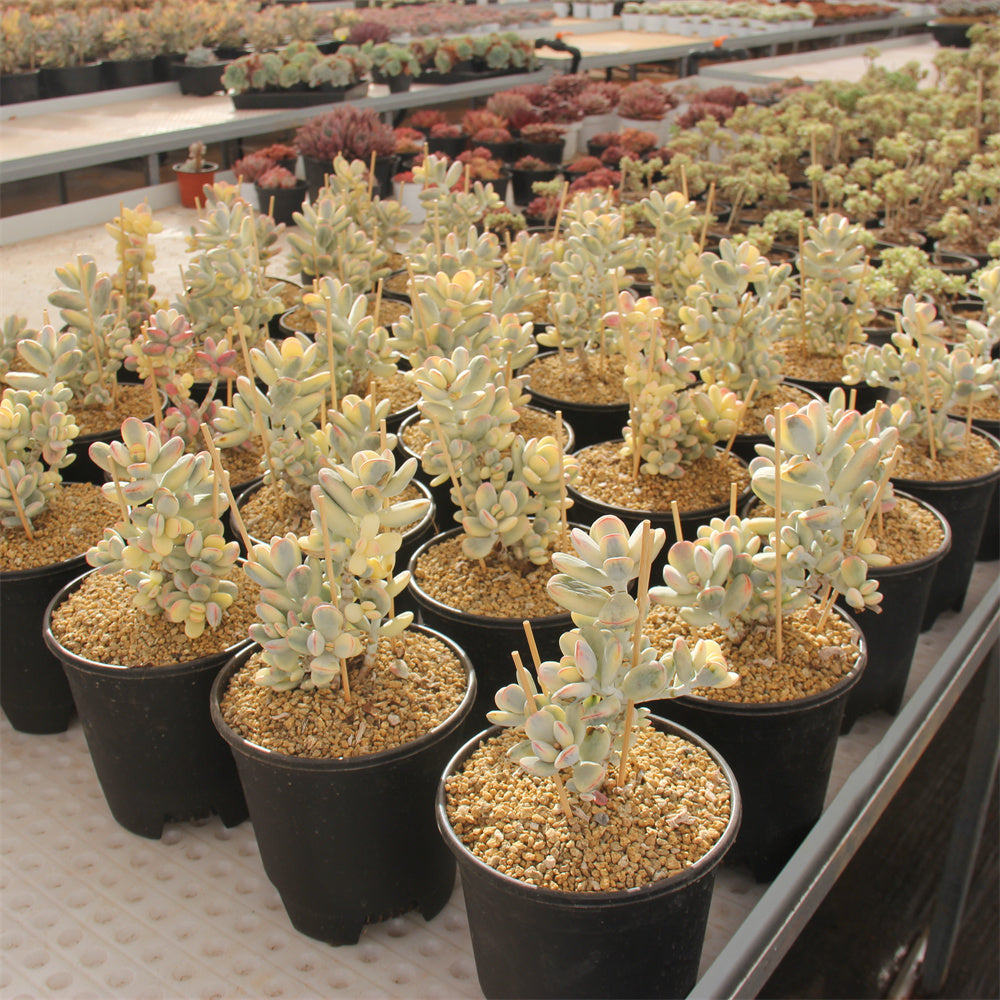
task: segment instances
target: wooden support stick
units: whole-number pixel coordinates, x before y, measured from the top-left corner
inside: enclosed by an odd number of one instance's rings
[[[824,628],[831,612],[837,596],[837,592],[830,586],[821,603],[820,610],[820,615],[816,627],[819,632]]]
[[[676,541],[683,541],[683,531],[679,508],[677,501],[672,500],[670,505],[673,518],[673,523],[676,537]]]
[[[161,400],[156,377],[155,370],[151,367],[149,385],[154,423],[158,431],[162,429],[162,422],[163,418]]]
[[[936,451],[936,443],[933,424],[933,414],[931,406],[931,400],[927,364],[926,359],[921,359],[921,375],[924,403],[927,416],[926,419],[928,440],[930,456],[932,462],[936,462],[937,458]]]
[[[557,240],[561,226],[561,222],[567,197],[569,184],[564,180],[561,191],[552,237],[553,241]]]
[[[853,386],[850,390],[847,403],[847,409],[852,410],[856,409],[857,395],[857,388]]]
[[[375,177],[375,165],[377,153],[374,149],[371,154],[368,173],[368,179],[366,197],[367,202],[371,202],[373,198],[373,193]]]
[[[539,669],[541,665],[541,660],[540,655],[534,635],[530,620],[526,619],[521,622],[527,639],[540,689],[544,695],[548,696],[549,693],[539,674]]]
[[[383,294],[384,279],[380,277],[377,283],[376,290],[376,295],[373,313],[373,320],[376,328],[379,324],[380,313]]]
[[[462,496],[460,486],[460,482],[449,451],[447,439],[445,437],[439,421],[436,416],[431,416],[430,419],[438,439],[442,445],[443,454],[446,462],[452,483],[458,496],[459,504],[464,517],[468,517],[469,515]]]
[[[715,181],[713,180],[710,185],[706,201],[706,208],[698,244],[698,252],[700,253],[704,248],[713,208],[715,196]]]
[[[857,531],[854,538],[853,546],[856,551],[868,532],[873,516],[880,507],[882,498],[897,464],[902,456],[904,450],[902,445],[898,445],[887,462],[879,481],[878,489],[866,516],[864,523]]]
[[[775,607],[776,611],[775,630],[775,647],[776,659],[780,667],[783,657],[783,603],[782,580],[782,551],[781,529],[782,525],[781,504],[781,463],[782,419],[780,406],[774,412],[775,423],[774,436],[775,500],[775,550],[776,554],[775,575]]]
[[[685,201],[689,201],[689,189],[685,166],[681,162],[680,169],[681,191]]]
[[[24,531],[30,541],[34,541],[34,535],[24,507],[20,498],[17,492],[15,483],[8,464],[2,454],[0,454],[0,465],[7,481],[7,485],[19,520]]]
[[[233,517],[247,553],[252,551],[252,543],[236,501],[230,486],[228,472],[223,468],[219,452],[211,436],[208,426],[204,422],[201,426],[202,435],[209,453],[217,479],[228,497]]]
[[[734,516],[737,512],[738,488],[737,483],[733,481],[730,488],[730,506],[729,511],[731,516]]]
[[[563,782],[558,772],[553,774],[553,778],[560,801],[561,808],[567,820],[567,824],[572,823],[574,818],[568,796]]]

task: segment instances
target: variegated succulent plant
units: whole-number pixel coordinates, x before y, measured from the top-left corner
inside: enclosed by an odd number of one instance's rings
[[[863,327],[874,317],[875,311],[865,285],[869,265],[864,240],[865,230],[841,215],[834,213],[823,217],[808,228],[808,237],[803,243],[798,265],[802,278],[799,306],[801,332],[811,353],[829,356],[843,355],[854,345],[866,342]]]
[[[503,203],[491,184],[478,181],[466,181],[464,164],[456,160],[449,164],[446,158],[431,154],[413,169],[415,183],[420,186],[419,199],[426,212],[426,219],[416,238],[417,244],[440,243],[446,234],[452,233],[465,238],[486,215],[503,207]]]
[[[108,474],[109,481],[101,488],[110,501],[128,504],[128,516],[105,531],[104,538],[87,552],[87,561],[104,574],[123,571],[126,582],[135,590],[134,605],[150,616],[165,615],[169,621],[182,624],[188,638],[198,638],[206,628],[217,628],[237,594],[237,585],[229,576],[239,554],[239,543],[226,541],[221,517],[229,507],[228,494],[216,479],[208,452],[185,453],[185,442],[175,435],[164,443],[155,427],[130,417],[122,424],[122,440],[113,443],[95,442],[90,449],[91,459]]]
[[[699,528],[695,541],[680,541],[671,546],[663,573],[664,586],[650,589],[652,601],[681,609],[681,616],[692,626],[715,625],[731,637],[740,638],[753,623],[772,625],[778,615],[841,595],[853,609],[876,608],[881,599],[876,581],[866,579],[870,566],[884,566],[889,560],[877,553],[874,540],[866,534],[875,504],[887,499],[888,465],[896,449],[899,433],[889,425],[870,436],[870,422],[855,410],[844,409],[842,390],[837,389],[827,404],[817,399],[798,409],[791,403],[780,409],[781,433],[773,415],[764,422],[769,436],[780,441],[780,582],[777,569],[779,555],[776,517],[766,516],[716,518]],[[774,445],[757,445],[758,455],[750,464],[752,489],[760,500],[775,508],[778,453]]]
[[[782,358],[775,346],[786,320],[783,309],[790,295],[789,264],[773,265],[751,244],[722,239],[718,254],[706,251],[699,258],[699,276],[688,289],[686,304],[680,308],[681,333],[686,342],[696,346],[699,356],[698,369],[705,384],[721,384],[744,397],[755,379],[758,395],[767,395],[780,384]]]
[[[67,450],[78,434],[78,426],[68,410],[73,394],[61,378],[65,373],[75,371],[79,364],[75,335],[69,332],[59,335],[51,325],[46,325],[33,337],[26,337],[19,342],[19,350],[27,363],[42,362],[35,372],[9,373],[7,378],[12,387],[4,389],[0,405],[0,522],[4,527],[27,526],[43,511],[61,481],[61,471],[75,459]]]
[[[122,206],[120,215],[104,227],[115,243],[116,255],[119,263],[117,272],[112,277],[114,291],[112,301],[115,310],[133,332],[137,331],[146,317],[156,309],[153,297],[155,290],[150,280],[156,255],[150,236],[163,231],[163,224],[154,218],[148,204],[144,201],[134,209]]]
[[[850,353],[845,358],[846,375],[844,381],[851,385],[864,381],[873,386],[887,386],[900,395],[891,405],[890,411],[902,438],[909,442],[919,441],[932,457],[946,457],[962,452],[969,442],[966,428],[948,415],[956,406],[973,404],[995,394],[1000,377],[1000,362],[970,351],[967,345],[957,345],[950,350],[945,340],[951,335],[948,326],[936,318],[936,308],[930,303],[917,301],[912,294],[904,299],[900,330],[893,334],[891,343]]]
[[[59,308],[61,317],[70,331],[75,333],[81,349],[76,369],[63,373],[61,380],[72,389],[74,400],[84,405],[110,405],[114,395],[114,384],[124,356],[124,345],[130,338],[130,331],[126,323],[117,315],[112,303],[113,283],[109,275],[99,271],[92,257],[80,254],[75,261],[55,270],[63,286],[49,295],[49,302]]]
[[[635,459],[642,474],[680,478],[691,463],[702,457],[714,455],[716,442],[730,437],[737,429],[743,405],[735,393],[719,385],[697,388],[695,373],[698,357],[694,348],[680,346],[675,338],[667,336],[664,330],[664,308],[653,295],[636,300],[629,290],[619,293],[617,310],[605,316],[605,322],[622,341],[627,358],[624,384],[631,403],[629,421],[623,432],[625,440],[623,455]]]
[[[401,542],[400,528],[423,515],[429,501],[397,499],[411,480],[417,461],[410,459],[397,469],[392,451],[358,450],[347,463],[321,469],[312,491],[312,529],[307,536],[288,535],[253,547],[246,565],[247,574],[262,587],[257,610],[260,622],[251,627],[251,637],[261,643],[264,665],[254,677],[257,683],[278,689],[334,687],[346,680],[348,661],[358,659],[364,672],[374,665],[380,640],[397,636],[414,620],[411,612],[393,613],[393,600],[408,584],[409,572],[395,573],[395,555]],[[408,670],[405,659],[397,656],[391,670],[404,677]]]
[[[664,544],[664,529],[650,529],[647,522],[630,533],[618,518],[609,515],[597,519],[588,531],[576,527],[570,534],[574,553],[555,553],[551,558],[557,572],[548,583],[549,594],[559,605],[572,613],[575,627],[560,636],[561,659],[545,661],[538,666],[538,685],[521,669],[518,682],[496,692],[497,711],[488,712],[488,719],[499,726],[524,728],[526,738],[510,749],[508,756],[528,772],[543,777],[569,777],[565,787],[583,796],[592,795],[606,780],[609,770],[626,756],[633,729],[648,725],[648,708],[635,709],[635,703],[679,696],[696,687],[730,685],[738,679],[728,670],[718,644],[700,639],[691,648],[680,638],[663,654],[654,649],[643,631],[649,603],[644,594],[651,560]],[[629,590],[640,579],[637,597]]]

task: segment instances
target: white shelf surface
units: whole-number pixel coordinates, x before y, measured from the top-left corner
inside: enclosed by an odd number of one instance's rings
[[[63,734],[44,736],[16,733],[4,718],[0,725],[0,990],[4,1000],[34,1000],[63,997],[78,1000],[203,1000],[210,998],[473,998],[480,997],[460,886],[443,912],[428,923],[414,913],[368,928],[356,946],[334,948],[302,936],[291,927],[277,893],[264,874],[250,822],[228,830],[216,819],[168,826],[161,841],[141,839],[118,826],[106,808],[78,720]],[[707,968],[752,911],[767,886],[755,883],[746,869],[722,867],[717,882],[701,969]],[[963,614],[945,613],[919,641],[906,698],[910,697],[958,629],[997,578],[997,563],[978,563]],[[877,746],[892,721],[884,712],[860,718],[849,735],[840,737],[828,798],[828,806],[851,773]]]

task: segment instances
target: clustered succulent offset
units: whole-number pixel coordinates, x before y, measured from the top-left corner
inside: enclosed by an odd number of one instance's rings
[[[105,575],[123,570],[125,581],[135,590],[134,605],[150,616],[164,614],[170,622],[181,623],[188,638],[198,638],[206,627],[216,629],[237,595],[237,584],[227,577],[236,564],[239,543],[226,541],[221,516],[229,507],[228,495],[215,478],[208,452],[185,453],[185,442],[178,436],[163,442],[156,428],[131,417],[122,424],[122,440],[108,444],[96,441],[90,448],[91,459],[110,476],[102,491],[113,502],[128,506],[128,515],[105,531],[104,538],[87,552],[87,561]]]
[[[154,311],[154,287],[150,282],[156,253],[149,236],[163,231],[163,224],[154,219],[147,202],[143,202],[133,210],[122,205],[121,214],[104,227],[115,242],[119,268],[112,278],[113,289],[112,307],[133,331],[137,330],[144,318]]]
[[[619,519],[609,515],[596,520],[589,531],[574,528],[570,535],[575,553],[553,553],[552,561],[558,572],[549,580],[548,592],[559,605],[572,613],[575,626],[560,637],[561,658],[538,665],[538,687],[522,668],[519,680],[496,693],[497,710],[487,714],[492,724],[523,728],[527,737],[511,748],[507,755],[530,773],[544,778],[568,774],[567,787],[580,795],[591,795],[605,782],[610,767],[626,754],[632,728],[648,725],[648,708],[634,708],[636,702],[676,697],[698,687],[732,685],[738,678],[728,670],[717,643],[699,639],[692,648],[679,638],[668,652],[658,654],[642,631],[648,609],[641,573],[648,575],[650,561],[665,543],[665,531],[643,524],[631,533]],[[630,583],[641,579],[638,599],[630,593]],[[649,532],[648,553],[643,557],[644,530]]]
[[[853,225],[843,215],[831,214],[822,217],[808,229],[808,239],[803,241],[798,267],[802,277],[800,304],[803,334],[811,352],[823,355],[842,355],[853,345],[865,342],[863,327],[876,315],[865,288],[865,279],[868,265],[863,226]]]
[[[692,347],[682,347],[674,337],[667,337],[663,329],[664,309],[652,295],[636,300],[629,291],[620,292],[617,311],[607,315],[606,322],[622,339],[627,358],[624,384],[630,400],[630,418],[623,432],[625,443],[622,454],[639,462],[639,472],[679,479],[691,463],[703,457],[714,455],[716,442],[726,439],[737,431],[743,406],[735,393],[715,383],[706,389],[695,388],[698,354]]]
[[[394,573],[395,557],[402,539],[398,529],[423,515],[428,500],[396,500],[410,482],[417,463],[411,458],[398,469],[391,451],[358,450],[347,463],[319,470],[318,483],[312,487],[312,529],[306,537],[289,534],[252,548],[246,567],[247,575],[262,587],[256,613],[261,621],[250,628],[251,637],[261,644],[264,664],[254,677],[257,683],[279,689],[332,687],[347,680],[347,660],[360,659],[363,672],[374,664],[380,640],[398,636],[413,620],[411,611],[393,615],[393,598],[408,585],[409,572]],[[397,655],[392,668],[400,677],[409,672],[404,659]]]
[[[4,389],[0,405],[0,524],[7,528],[31,521],[43,511],[61,480],[60,471],[75,459],[67,450],[79,431],[74,419],[67,411],[73,393],[60,378],[76,369],[79,361],[75,335],[69,332],[59,335],[51,325],[46,325],[35,336],[19,340],[19,353],[37,372],[9,373],[7,379],[13,387]]]
[[[874,541],[865,535],[873,504],[884,499],[886,467],[898,444],[898,431],[887,425],[869,437],[870,422],[857,411],[844,409],[844,392],[837,388],[827,404],[816,399],[800,409],[789,403],[780,409],[781,430],[780,591],[776,572],[778,558],[776,518],[765,516],[717,518],[700,527],[695,541],[680,541],[671,546],[663,572],[664,586],[650,589],[652,601],[680,609],[680,614],[692,627],[715,625],[734,639],[741,636],[755,623],[772,625],[777,616],[841,594],[852,608],[876,608],[881,599],[876,581],[866,579],[869,566],[883,566],[888,561],[877,553]],[[775,446],[757,445],[758,455],[750,464],[752,490],[761,501],[774,507],[776,494]],[[778,433],[774,415],[764,423],[772,442]]]

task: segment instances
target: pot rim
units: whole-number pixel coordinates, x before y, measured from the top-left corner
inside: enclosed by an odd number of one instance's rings
[[[464,532],[460,525],[434,535],[415,550],[406,568],[410,573],[409,587],[419,602],[425,603],[442,617],[461,622],[472,620],[481,625],[520,626],[526,620],[535,623],[555,624],[559,619],[565,620],[569,629],[572,625],[570,611],[561,611],[548,615],[537,615],[532,617],[523,615],[511,616],[490,616],[470,612],[444,604],[426,593],[417,581],[414,571],[418,558],[433,545]],[[579,527],[586,531],[586,526],[570,523],[570,528]]]
[[[0,570],[0,579],[6,585],[10,586],[31,579],[37,579],[62,572],[74,564],[78,565],[82,568],[87,566],[86,559],[86,553],[80,553],[60,562],[48,563],[40,566],[17,570]]]
[[[235,732],[224,719],[221,709],[221,702],[225,689],[234,673],[261,647],[254,642],[232,654],[216,676],[210,692],[210,714],[215,727],[234,753],[239,752],[245,756],[293,771],[315,771],[334,770],[340,772],[366,770],[374,766],[398,762],[419,753],[429,745],[440,741],[459,728],[473,708],[477,692],[477,679],[469,656],[455,640],[432,628],[414,622],[406,629],[424,633],[440,640],[454,652],[466,673],[466,689],[462,700],[449,716],[425,733],[406,743],[385,750],[353,757],[339,758],[326,757],[318,758],[289,755],[263,747]]]
[[[894,490],[894,495],[908,500],[924,508],[934,514],[942,528],[944,537],[939,546],[931,552],[916,559],[870,570],[868,576],[872,579],[890,578],[902,575],[907,575],[925,568],[929,565],[940,562],[952,548],[953,534],[948,519],[930,503],[901,490]]]
[[[655,516],[666,518],[673,517],[670,510],[653,510],[627,507],[622,505],[610,504],[592,497],[573,485],[567,485],[568,495],[578,497],[587,503],[608,513],[616,514],[624,512],[630,515]],[[705,508],[692,509],[680,508],[681,518],[711,518],[723,510],[728,514],[730,503],[728,497],[724,502]],[[604,445],[617,443],[617,438],[585,446],[572,454],[578,460],[584,452]],[[752,490],[749,484],[737,497],[737,510],[751,497]],[[730,452],[732,457],[748,465],[742,458]],[[722,448],[716,445],[716,453],[723,452]]]
[[[737,781],[731,767],[714,746],[688,728],[657,715],[650,715],[649,720],[660,730],[676,735],[707,750],[730,786],[730,817],[722,834],[709,850],[691,866],[679,872],[638,887],[620,890],[583,892],[555,889],[523,882],[488,865],[471,851],[458,837],[448,818],[445,800],[445,781],[482,741],[503,732],[500,726],[489,727],[475,735],[459,748],[446,765],[439,780],[435,800],[435,812],[438,828],[448,847],[460,862],[471,865],[481,874],[499,883],[510,893],[537,899],[541,903],[566,904],[572,901],[574,906],[598,908],[629,904],[638,899],[671,894],[711,873],[721,862],[735,841],[742,817],[742,802]]]
[[[219,165],[210,161],[203,161],[202,170],[198,171],[181,169],[182,164],[174,164],[172,167],[175,173],[182,173],[194,176],[200,176],[216,172],[221,169]]]
[[[70,665],[82,670],[94,673],[110,673],[125,679],[139,681],[153,675],[165,677],[209,667],[223,656],[232,656],[251,642],[249,637],[216,652],[191,660],[159,666],[133,666],[105,663],[75,654],[62,645],[51,630],[51,617],[53,612],[72,592],[81,586],[86,577],[99,571],[95,568],[90,568],[64,585],[50,600],[45,610],[43,620],[43,639],[50,652],[65,665]]]

